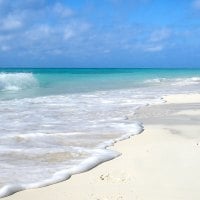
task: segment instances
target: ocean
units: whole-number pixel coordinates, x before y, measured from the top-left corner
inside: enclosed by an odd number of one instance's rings
[[[135,111],[143,106],[150,105],[164,102],[162,98],[164,95],[180,93],[200,93],[200,69],[107,69],[103,68],[99,69],[62,69],[58,68],[52,69],[45,68],[41,69],[23,68],[0,68],[0,184],[0,198],[24,189],[40,187],[62,181],[68,179],[71,175],[88,170],[103,162],[110,160],[121,154],[107,148],[116,142],[133,136],[142,132],[143,128],[143,122],[133,121]]]

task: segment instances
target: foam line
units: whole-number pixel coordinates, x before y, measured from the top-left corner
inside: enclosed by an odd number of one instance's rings
[[[116,139],[111,141],[108,143],[105,142],[102,149],[97,149],[93,150],[92,156],[86,159],[78,165],[73,167],[70,169],[57,172],[49,179],[36,183],[26,184],[28,185],[20,184],[22,185],[16,184],[11,184],[7,185],[0,189],[0,198],[8,196],[20,191],[28,189],[30,189],[42,187],[57,183],[69,179],[72,175],[84,172],[89,170],[104,162],[111,160],[121,155],[120,153],[112,150],[108,149],[107,148],[117,142],[128,138],[131,136],[141,133],[143,131],[143,127],[142,124],[138,123],[134,125],[135,129],[132,133],[127,134]]]

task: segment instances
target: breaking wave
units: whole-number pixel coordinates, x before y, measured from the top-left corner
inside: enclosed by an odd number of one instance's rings
[[[158,78],[145,80],[144,83],[153,84],[168,84],[174,86],[183,86],[196,85],[200,84],[200,77],[192,77],[190,78]]]
[[[0,73],[0,91],[16,91],[30,88],[34,87],[38,85],[37,79],[34,77],[32,73]]]

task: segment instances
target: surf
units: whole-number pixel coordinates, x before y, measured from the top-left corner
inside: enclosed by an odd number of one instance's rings
[[[0,91],[17,91],[25,89],[30,89],[28,88],[36,87],[38,85],[38,81],[37,80],[32,73],[0,73]]]

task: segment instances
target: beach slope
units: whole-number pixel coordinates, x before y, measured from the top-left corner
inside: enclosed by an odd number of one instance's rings
[[[109,162],[104,163],[89,171],[81,174],[72,176],[70,179],[64,182],[42,188],[23,191],[2,199],[7,200],[64,200],[68,199],[73,200],[140,200],[186,200],[190,199],[195,200],[200,200],[200,194],[199,190],[200,184],[200,115],[200,94],[191,94],[189,95],[173,95],[165,97],[166,103],[142,108],[134,115],[130,116],[128,120],[138,120],[143,122],[145,130],[142,134],[135,136],[130,139],[117,143],[112,149],[121,152],[123,155]]]

